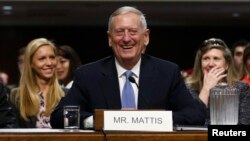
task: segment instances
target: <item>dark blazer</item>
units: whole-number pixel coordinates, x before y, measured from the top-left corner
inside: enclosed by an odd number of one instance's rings
[[[139,86],[138,109],[158,109],[173,110],[173,119],[175,124],[204,124],[205,114],[205,106],[194,99],[187,89],[183,80],[180,74],[180,70],[176,64],[147,55],[143,55],[142,58],[140,71]],[[63,105],[80,105],[81,111],[80,123],[82,123],[85,118],[94,114],[94,109],[121,109],[121,104],[118,75],[115,64],[115,60],[114,56],[110,56],[93,63],[88,64],[81,67],[76,71],[75,75],[74,82],[67,96],[63,99],[61,101],[51,116],[51,124],[53,128],[63,128]],[[82,124],[80,128],[84,128]]]
[[[16,121],[15,114],[10,104],[9,102],[8,104],[7,97],[7,92],[4,86],[0,83],[0,128],[10,128],[17,127],[16,125]]]

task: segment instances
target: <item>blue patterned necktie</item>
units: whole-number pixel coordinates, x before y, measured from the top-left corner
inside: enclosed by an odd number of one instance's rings
[[[125,72],[126,80],[125,84],[123,88],[122,95],[122,108],[131,108],[135,109],[136,108],[135,104],[135,100],[134,91],[130,82],[128,78],[132,76],[132,72],[128,70],[128,71]]]

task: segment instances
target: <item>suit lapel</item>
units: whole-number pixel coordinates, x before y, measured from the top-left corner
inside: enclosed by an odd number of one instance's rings
[[[101,80],[101,82],[103,93],[107,106],[108,109],[121,109],[120,93],[119,88],[119,84],[118,80],[117,71],[115,66],[115,62],[113,57],[111,57],[111,58],[108,62],[104,63],[103,69],[102,73],[103,73]]]
[[[158,77],[152,77],[157,75],[156,71],[157,71],[154,65],[154,64],[151,59],[147,56],[143,56],[142,59],[140,71],[139,86],[138,103],[138,109],[148,109],[152,108],[152,105],[150,101],[152,101],[155,88],[154,88],[156,85],[155,86],[156,80],[154,79]]]

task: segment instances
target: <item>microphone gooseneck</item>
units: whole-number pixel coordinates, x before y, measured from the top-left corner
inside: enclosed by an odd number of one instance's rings
[[[136,85],[138,90],[139,90],[139,86],[136,82],[134,78],[134,77],[131,76],[128,78],[130,82],[135,84]],[[141,96],[145,103],[147,107],[148,109],[149,107],[149,103],[146,99],[142,93]]]

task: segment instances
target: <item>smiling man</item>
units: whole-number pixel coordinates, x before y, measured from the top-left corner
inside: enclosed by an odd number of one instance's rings
[[[56,108],[51,117],[51,123],[53,128],[63,128],[63,106],[68,105],[80,105],[81,123],[81,128],[93,128],[93,115],[95,109],[132,109],[157,109],[172,110],[174,124],[203,124],[205,117],[205,106],[198,102],[198,100],[193,99],[186,87],[180,73],[179,67],[174,63],[156,58],[145,54],[146,47],[149,42],[149,28],[148,30],[145,17],[141,11],[133,7],[126,6],[118,9],[110,15],[107,34],[108,36],[109,46],[113,49],[114,55],[105,58],[83,66],[78,69],[75,74],[74,82],[69,92]]]

